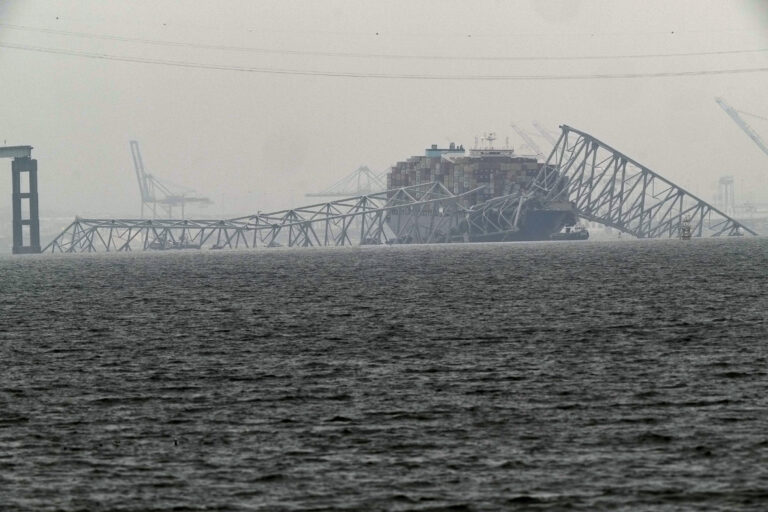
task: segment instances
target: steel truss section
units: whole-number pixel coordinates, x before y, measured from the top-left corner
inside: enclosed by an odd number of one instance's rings
[[[244,224],[225,220],[121,219],[83,219],[78,217],[42,251],[44,252],[80,253],[85,252],[117,252],[141,250],[197,249],[207,246],[214,248],[236,248],[247,244],[247,228]]]
[[[42,250],[51,253],[112,252],[143,250],[248,248],[286,246],[292,247],[360,245],[390,243],[429,243],[448,240],[446,234],[455,228],[464,209],[459,201],[477,189],[456,196],[439,183],[426,183],[374,194],[354,197],[292,209],[225,220],[123,219],[77,219]],[[397,213],[398,222],[388,222],[389,217]],[[418,218],[429,218],[429,223],[418,222]]]
[[[640,238],[678,237],[683,226],[690,226],[692,234],[699,237],[756,233],[729,216],[618,151],[585,133],[563,125],[561,135],[545,163],[527,191],[491,199],[482,203],[466,206],[466,199],[483,187],[455,195],[439,182],[426,183],[279,211],[223,220],[143,219],[77,219],[41,251],[67,253],[145,250],[246,248],[283,246],[294,247],[364,245],[391,243],[430,243],[481,240],[485,239],[506,240],[519,231],[528,211],[560,201],[570,201],[579,217],[606,225]]]
[[[460,200],[478,190],[472,190],[456,196],[440,183],[432,182],[376,193],[270,213],[260,213],[232,220],[245,223],[254,233],[253,245],[272,246],[280,245],[297,246],[338,246],[359,244],[406,243],[428,243],[445,241],[446,235],[457,222],[456,213],[463,211]],[[428,224],[418,221],[424,218],[430,219]]]
[[[588,134],[562,124],[559,139],[533,183],[533,191],[544,194],[547,200],[568,200],[574,204],[580,217],[612,227],[640,238],[677,237],[683,224],[689,225],[695,237],[746,234],[757,235],[754,231],[709,204],[627,156]]]
[[[520,229],[520,224],[525,212],[525,206],[531,199],[530,194],[515,193],[508,195],[492,198],[484,202],[473,205],[468,208],[466,214],[467,230],[467,240],[481,240],[485,237],[490,236],[501,235],[500,241],[504,241],[511,235],[517,233]]]

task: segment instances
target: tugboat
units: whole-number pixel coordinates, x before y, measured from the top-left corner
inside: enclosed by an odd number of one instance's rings
[[[690,240],[692,236],[692,229],[690,223],[690,218],[685,217],[682,222],[680,228],[680,240]]]
[[[176,250],[193,249],[197,250],[201,249],[201,245],[187,241],[180,241],[157,239],[151,242],[148,246],[148,249],[155,250]]]
[[[572,228],[570,226],[566,226],[564,231],[556,233],[550,235],[550,239],[559,241],[564,240],[587,240],[589,237],[589,231],[582,226],[576,226]]]

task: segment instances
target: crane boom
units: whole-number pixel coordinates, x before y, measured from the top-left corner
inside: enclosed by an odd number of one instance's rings
[[[768,146],[757,133],[739,114],[736,110],[726,103],[724,99],[720,97],[716,97],[715,100],[718,104],[731,118],[767,156],[768,154]]]
[[[182,219],[184,216],[185,203],[197,203],[203,205],[211,204],[211,200],[206,197],[188,196],[186,192],[194,192],[194,190],[176,185],[170,185],[183,190],[175,192],[153,175],[146,173],[138,141],[130,140],[130,149],[141,197],[141,216],[144,217],[145,208],[149,209],[153,218],[157,217],[158,206],[171,219],[173,215],[173,208],[180,207]]]
[[[553,145],[553,146],[557,144],[557,139],[553,136],[544,128],[537,122],[534,121],[532,124],[536,129],[549,143]]]
[[[152,201],[154,199],[150,193],[146,175],[140,151],[138,142],[134,140],[130,140],[130,148],[142,200],[144,202]]]
[[[510,127],[511,126],[515,131],[525,142],[537,155],[543,157],[543,153],[536,143],[528,134],[519,128],[515,125],[517,124],[511,123]]]

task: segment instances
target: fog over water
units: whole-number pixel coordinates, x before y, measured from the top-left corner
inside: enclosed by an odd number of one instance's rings
[[[554,130],[562,123],[587,131],[694,192],[711,200],[719,175],[734,174],[738,196],[747,201],[767,197],[765,156],[713,102],[719,94],[740,110],[768,117],[764,96],[768,73],[624,79],[446,80],[295,75],[181,67],[166,62],[211,66],[380,75],[536,76],[682,72],[767,67],[768,52],[720,53],[768,48],[766,4],[758,1],[667,1],[367,2],[337,1],[189,2],[151,1],[113,2],[24,0],[0,4],[0,92],[0,143],[34,145],[39,164],[42,217],[102,216],[138,216],[139,201],[127,141],[139,139],[149,172],[212,197],[214,203],[196,216],[216,217],[305,204],[304,194],[327,186],[364,163],[378,172],[434,143],[473,145],[476,136],[491,130],[521,149],[522,143],[508,125],[513,121],[532,132],[532,120]],[[10,185],[0,180],[0,215],[10,215]],[[768,121],[750,118],[756,129],[768,134]],[[167,64],[128,62],[114,59],[156,59]],[[109,59],[71,55],[80,52],[105,56]],[[612,56],[609,60],[573,58]]]

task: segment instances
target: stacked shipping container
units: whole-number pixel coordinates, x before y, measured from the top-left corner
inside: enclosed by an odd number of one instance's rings
[[[434,146],[427,150],[425,156],[414,156],[393,166],[387,176],[387,189],[438,181],[454,193],[459,194],[484,186],[482,190],[469,195],[465,201],[465,207],[496,197],[518,192],[526,188],[536,176],[541,165],[535,158],[516,156],[513,150],[470,150],[468,155],[455,149],[438,150]]]

